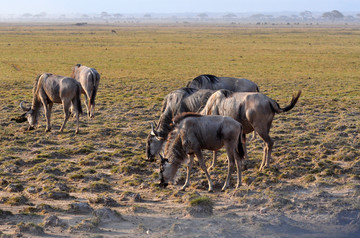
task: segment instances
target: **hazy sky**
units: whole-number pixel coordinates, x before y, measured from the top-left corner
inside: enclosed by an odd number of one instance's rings
[[[44,12],[51,14],[98,13],[105,11],[109,13],[156,13],[215,12],[231,12],[235,13],[252,12],[270,12],[293,11],[299,12],[307,10],[317,12],[322,12],[334,10],[338,10],[344,12],[360,12],[360,0],[0,0],[1,5],[0,14],[18,14],[29,13],[34,14]]]

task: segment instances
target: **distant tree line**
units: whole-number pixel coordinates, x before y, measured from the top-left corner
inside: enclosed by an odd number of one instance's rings
[[[343,19],[347,20],[356,19],[356,17],[360,18],[360,13],[353,16],[344,16],[339,10],[334,10],[329,12],[325,12],[320,16],[314,17],[314,14],[310,11],[305,11],[301,12],[297,15],[285,16],[280,16],[274,17],[273,15],[263,14],[255,14],[248,17],[240,17],[233,13],[228,13],[220,17],[226,20],[243,19],[249,19],[265,21],[278,20],[303,20],[307,21],[320,19],[332,21],[332,22]],[[120,13],[110,14],[107,12],[102,12],[92,16],[86,14],[82,14],[80,18],[85,19],[94,19],[113,20],[117,20],[126,18],[126,16]],[[37,14],[26,13],[20,16],[28,19],[32,18],[35,19],[39,19],[48,17],[47,12],[41,12]],[[208,13],[200,13],[196,15],[196,19],[197,18],[204,21],[214,19],[210,17]],[[141,18],[147,19],[151,19],[153,15],[149,14],[144,14]],[[61,19],[65,19],[66,17],[64,14],[59,17]],[[177,18],[175,15],[171,18]],[[219,18],[219,16],[216,17]]]

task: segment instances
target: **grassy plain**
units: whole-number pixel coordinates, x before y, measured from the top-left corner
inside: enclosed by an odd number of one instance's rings
[[[359,233],[360,191],[360,79],[360,28],[356,26],[323,27],[319,26],[213,26],[185,25],[160,26],[94,25],[81,26],[69,25],[0,25],[0,217],[6,217],[0,224],[0,230],[6,234],[25,232],[23,222],[35,221],[35,226],[45,227],[41,222],[49,214],[55,214],[64,220],[63,235],[75,236],[89,232],[100,233],[104,236],[118,235],[136,236],[145,232],[154,236],[199,235],[235,236],[235,230],[247,236],[265,235],[301,237],[323,235],[327,237]],[[191,179],[192,184],[187,192],[177,192],[178,187],[174,186],[161,190],[155,186],[158,182],[158,165],[145,162],[145,140],[150,128],[150,121],[157,121],[163,97],[171,91],[184,86],[192,78],[204,73],[222,76],[245,77],[257,83],[261,91],[279,102],[281,106],[289,103],[293,93],[300,89],[303,93],[294,109],[288,113],[275,116],[270,136],[275,140],[271,168],[258,172],[262,156],[263,143],[259,138],[248,143],[249,161],[242,188],[221,193],[220,189],[225,179],[226,163],[223,154],[219,165],[211,174],[216,185],[214,194],[206,194],[207,184],[204,174],[195,166]],[[45,121],[42,115],[38,129],[27,133],[25,124],[17,124],[9,119],[20,114],[19,103],[24,100],[30,103],[34,79],[39,73],[46,72],[62,75],[70,75],[72,66],[77,63],[96,68],[102,74],[97,100],[96,116],[92,121],[82,116],[79,136],[74,134],[75,122],[71,120],[62,134],[58,132],[63,119],[61,105],[54,105],[52,118],[53,132],[45,133]],[[114,199],[121,206],[115,208],[127,221],[111,226],[92,221],[95,228],[77,228],[92,215],[75,216],[67,206],[74,201],[90,202],[94,209],[102,206],[102,197]],[[214,202],[214,215],[206,220],[190,219],[185,210],[194,194],[209,196]],[[47,228],[45,234],[56,234],[60,228]],[[43,209],[41,204],[51,205],[55,210]],[[181,173],[180,184],[185,176]],[[198,229],[189,229],[195,224]]]

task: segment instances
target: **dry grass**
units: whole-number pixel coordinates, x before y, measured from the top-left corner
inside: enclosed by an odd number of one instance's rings
[[[281,106],[289,103],[292,94],[301,88],[303,93],[294,109],[288,113],[276,116],[270,134],[275,142],[271,167],[261,172],[257,171],[262,155],[262,142],[258,139],[248,143],[248,170],[244,172],[243,188],[237,191],[230,190],[222,194],[219,192],[226,172],[226,163],[223,154],[218,167],[212,172],[216,193],[207,195],[217,204],[222,204],[229,196],[239,204],[245,204],[256,210],[262,207],[283,211],[307,211],[312,214],[318,214],[328,209],[334,212],[347,208],[359,209],[358,203],[360,175],[360,140],[359,135],[360,119],[360,86],[359,79],[360,29],[351,27],[311,28],[294,27],[276,28],[201,26],[147,26],[133,27],[88,25],[80,27],[67,25],[51,26],[12,26],[0,26],[0,176],[0,207],[7,204],[1,198],[13,198],[11,205],[15,205],[21,194],[26,194],[29,203],[54,203],[51,191],[64,194],[63,200],[106,193],[115,198],[122,204],[121,193],[129,191],[140,194],[148,200],[175,199],[174,203],[179,203],[187,193],[172,195],[178,187],[171,186],[164,190],[157,188],[158,164],[148,164],[144,159],[145,139],[150,129],[150,122],[158,118],[163,97],[169,92],[185,85],[191,78],[204,73],[225,76],[244,77],[255,81],[263,92],[279,102]],[[43,115],[39,123],[40,128],[29,132],[25,131],[25,124],[12,123],[9,119],[20,114],[19,103],[23,100],[30,102],[33,82],[38,73],[47,72],[63,75],[70,75],[72,65],[79,63],[98,69],[102,77],[97,99],[96,116],[93,121],[81,116],[80,135],[73,135],[74,121],[70,120],[63,134],[57,132],[63,120],[62,107],[55,104],[52,117],[53,132],[44,133],[45,123]],[[207,182],[202,172],[195,166],[189,191],[206,193]],[[111,29],[116,29],[117,35],[111,34]],[[24,188],[17,191],[19,184]]]

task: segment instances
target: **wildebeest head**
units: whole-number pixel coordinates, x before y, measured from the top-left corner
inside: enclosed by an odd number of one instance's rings
[[[29,125],[28,130],[32,130],[36,126],[38,121],[37,120],[37,114],[34,110],[29,107],[26,107],[22,104],[25,102],[21,102],[20,105],[21,109],[26,112],[25,113],[17,117],[10,119],[16,121],[17,123],[21,123],[27,121],[29,122]]]
[[[160,151],[163,143],[164,143],[164,139],[158,135],[160,134],[155,130],[156,125],[155,123],[155,128],[153,123],[151,123],[151,131],[147,138],[146,147],[146,152],[147,160],[151,162],[153,162],[155,158],[156,155],[159,154]]]
[[[77,64],[73,67],[72,71],[73,69],[71,76],[73,78],[75,78],[75,73],[81,66],[81,64]]]
[[[167,179],[164,175],[165,171],[168,167],[169,163],[168,159],[163,158],[160,154],[161,161],[160,166],[160,175],[159,173],[160,178],[160,182],[159,186],[162,188],[166,188],[168,185]]]

